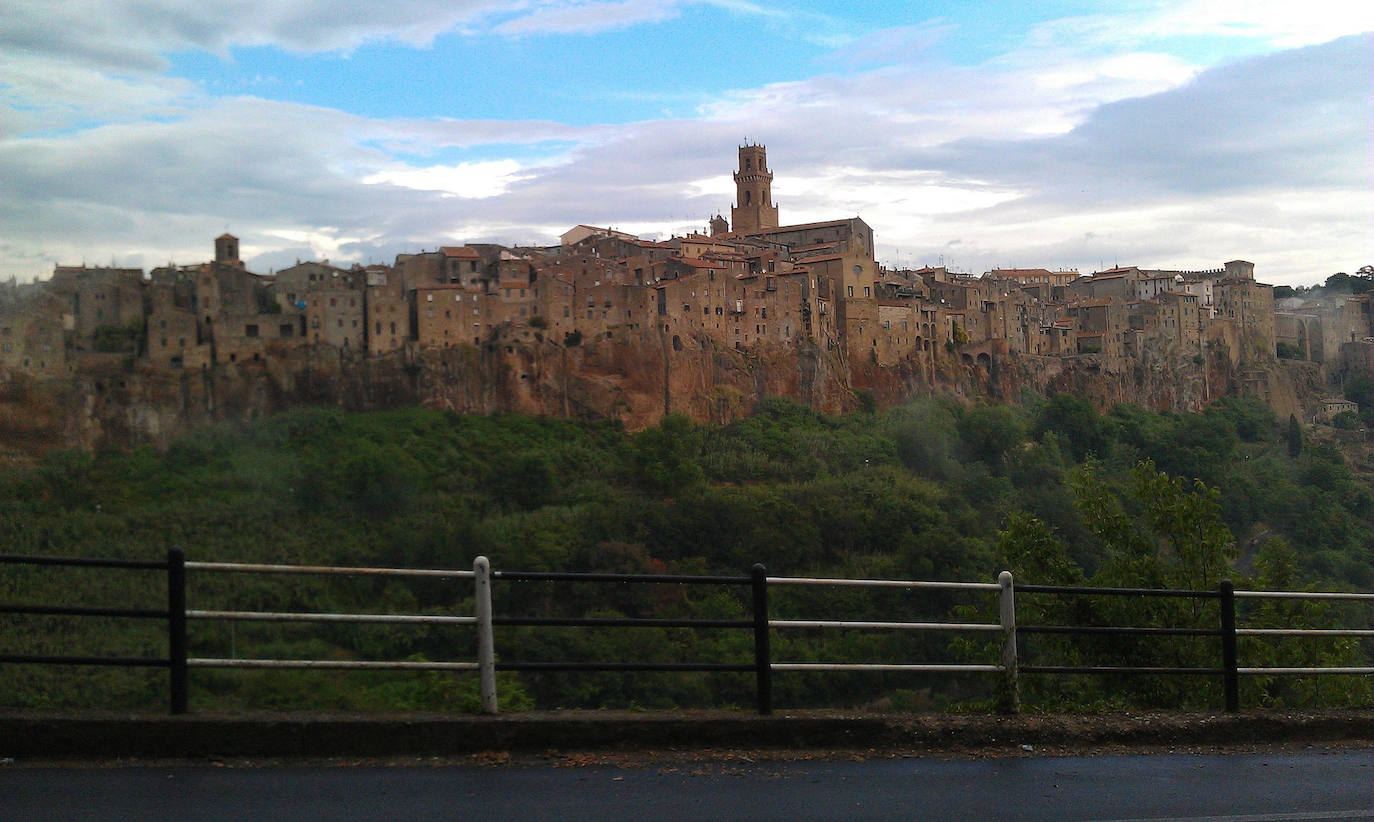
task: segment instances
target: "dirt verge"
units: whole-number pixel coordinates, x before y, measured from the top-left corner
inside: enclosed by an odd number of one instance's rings
[[[1139,713],[996,716],[939,714],[879,714],[824,711],[784,712],[768,717],[712,710],[653,713],[569,711],[482,717],[435,714],[198,714],[175,717],[110,713],[52,714],[33,712],[0,712],[0,760],[218,759],[247,758],[313,759],[421,757],[499,762],[511,757],[583,754],[600,757],[695,751],[757,752],[761,756],[982,755],[1069,754],[1089,751],[1246,748],[1258,746],[1353,745],[1374,747],[1374,711],[1199,713]]]

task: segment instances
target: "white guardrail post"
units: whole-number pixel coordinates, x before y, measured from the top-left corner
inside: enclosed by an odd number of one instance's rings
[[[1010,571],[1002,571],[998,578],[999,591],[1000,621],[1003,632],[1003,644],[1001,662],[1004,678],[1004,691],[1002,701],[1002,709],[1008,713],[1019,713],[1019,698],[1017,646],[1013,575]]]
[[[498,714],[498,705],[495,675],[491,580],[489,560],[484,556],[478,556],[473,563],[478,643],[478,658],[479,690],[482,712],[488,714]]]

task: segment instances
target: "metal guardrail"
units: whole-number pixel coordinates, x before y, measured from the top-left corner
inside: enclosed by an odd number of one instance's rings
[[[167,620],[168,657],[136,657],[0,654],[0,664],[39,664],[130,667],[166,667],[169,672],[169,695],[172,713],[185,713],[188,691],[186,652],[185,561],[182,550],[174,548],[169,550],[165,561],[100,558],[79,558],[0,554],[0,564],[48,567],[101,568],[106,569],[164,571],[167,575],[167,609],[145,609],[54,606],[0,603],[0,613],[56,615]]]
[[[1227,711],[1239,710],[1238,683],[1240,675],[1371,675],[1374,667],[1240,667],[1237,657],[1237,637],[1374,637],[1374,628],[1237,628],[1236,599],[1336,600],[1374,603],[1374,594],[1329,592],[1238,591],[1226,580],[1215,591],[1013,584],[1011,572],[1001,572],[996,583],[920,581],[911,580],[768,577],[763,565],[755,565],[748,576],[492,571],[486,557],[477,557],[471,570],[304,566],[216,562],[187,562],[181,550],[173,548],[164,561],[0,555],[0,564],[161,571],[167,574],[167,609],[141,609],[0,602],[0,613],[47,616],[103,617],[167,620],[168,654],[166,658],[1,654],[0,664],[100,665],[168,668],[171,712],[187,711],[188,668],[477,671],[483,711],[496,713],[496,671],[567,672],[685,671],[755,673],[757,711],[771,713],[773,672],[996,673],[1003,677],[1004,710],[1019,710],[1017,681],[1020,674],[1155,675],[1221,676]],[[187,609],[186,570],[203,572],[473,579],[475,609],[472,615],[321,613]],[[478,632],[476,661],[418,661],[192,658],[187,656],[187,621],[202,620],[362,624],[474,626]],[[493,616],[492,582],[749,586],[752,609],[749,619]],[[495,661],[493,626],[605,628],[684,628],[714,630],[750,630],[753,641],[753,662],[557,661]],[[821,619],[769,619],[768,591],[771,586],[797,586],[999,593],[997,623]],[[770,632],[795,629],[927,632],[1000,633],[1001,655],[998,663],[816,662],[772,661]],[[1148,637],[1181,636],[1220,639],[1221,665],[1196,667],[1073,665],[1021,665],[1017,649],[1017,631],[1028,634],[1066,634]],[[1016,625],[1016,594],[1026,595],[1160,597],[1218,601],[1217,628],[1149,626]]]

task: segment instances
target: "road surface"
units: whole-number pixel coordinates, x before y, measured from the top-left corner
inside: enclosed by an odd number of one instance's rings
[[[339,767],[229,767],[195,766],[74,768],[0,766],[0,820],[288,820],[561,820],[826,820],[997,819],[1073,821],[1180,819],[1197,821],[1374,819],[1374,750],[1290,754],[1040,757],[955,761],[920,759],[760,762],[725,761],[660,764],[639,768],[564,765]]]

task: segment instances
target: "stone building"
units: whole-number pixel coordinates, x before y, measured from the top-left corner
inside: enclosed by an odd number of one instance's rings
[[[1238,260],[1225,263],[1225,277],[1214,284],[1216,318],[1234,323],[1248,344],[1242,354],[1245,359],[1272,358],[1275,347],[1275,311],[1272,286],[1255,282],[1253,275],[1254,263]]]
[[[370,355],[380,355],[403,349],[406,343],[411,340],[411,313],[399,272],[387,266],[373,265],[362,270],[365,287],[364,311],[367,329],[367,349]]]
[[[56,294],[37,294],[21,301],[10,302],[0,308],[0,369],[8,373],[24,373],[41,376],[64,376],[69,373],[65,335],[64,316],[69,304]]]
[[[111,330],[141,329],[146,311],[143,295],[143,271],[139,269],[58,265],[45,287],[46,293],[56,296],[64,303],[64,329],[71,332],[74,346],[77,351],[95,350],[97,333],[109,339]]]

